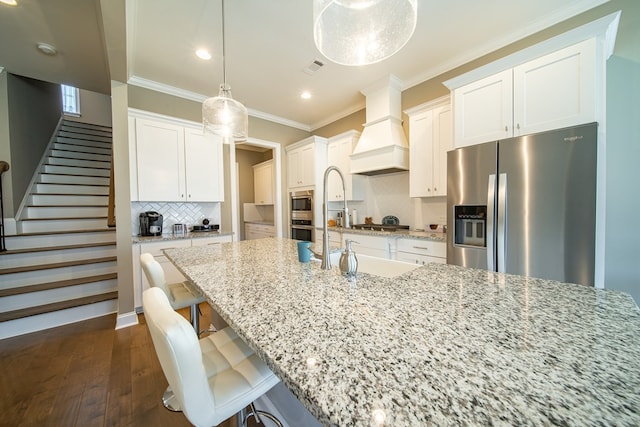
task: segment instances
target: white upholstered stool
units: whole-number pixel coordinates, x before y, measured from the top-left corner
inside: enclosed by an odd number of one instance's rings
[[[140,259],[142,268],[150,286],[159,288],[165,293],[171,306],[175,310],[190,307],[190,321],[198,336],[201,332],[199,328],[199,304],[206,300],[203,295],[186,282],[168,284],[162,267],[158,261],[149,253],[142,253]],[[181,410],[174,398],[174,394],[170,387],[165,392],[162,399],[165,407],[173,411],[179,411]]]
[[[232,329],[228,327],[198,341],[198,337],[187,321],[173,310],[164,292],[157,288],[150,288],[143,293],[143,307],[147,324],[150,331],[156,352],[166,378],[187,419],[196,426],[215,426],[235,414],[242,413],[247,406],[251,405],[253,411],[250,415],[256,416],[260,423],[262,417],[271,420],[278,426],[282,427],[280,421],[271,414],[261,411],[255,411],[252,402],[276,385],[280,381]],[[241,424],[246,426],[246,417]]]

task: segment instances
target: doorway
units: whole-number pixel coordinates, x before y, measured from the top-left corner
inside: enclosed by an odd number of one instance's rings
[[[282,219],[283,215],[282,206],[282,163],[281,147],[279,143],[253,138],[249,138],[241,143],[236,143],[234,149],[230,150],[231,178],[231,194],[232,228],[234,235],[234,241],[245,240],[244,225],[245,203],[255,202],[253,198],[253,175],[252,164],[257,164],[269,160],[273,161],[273,173],[274,197],[272,210],[269,206],[261,206],[255,211],[272,219],[276,237],[283,237]]]

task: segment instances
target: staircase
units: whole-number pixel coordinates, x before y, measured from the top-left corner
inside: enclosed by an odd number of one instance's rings
[[[17,223],[18,235],[6,237],[7,252],[0,252],[0,339],[71,323],[117,311],[117,281],[115,229],[107,227],[107,218],[111,156],[111,128],[72,121],[63,120],[51,142]]]

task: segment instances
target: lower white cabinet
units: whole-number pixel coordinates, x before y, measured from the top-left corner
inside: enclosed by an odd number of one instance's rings
[[[444,242],[433,241],[418,239],[409,239],[401,238],[397,242],[396,260],[406,262],[424,265],[432,262],[446,264],[446,243]]]
[[[229,235],[223,236],[215,236],[199,238],[163,241],[144,243],[132,246],[134,293],[134,300],[135,308],[138,309],[142,306],[142,293],[149,288],[149,284],[141,267],[140,260],[141,253],[151,253],[154,257],[161,265],[168,283],[175,283],[187,280],[182,274],[169,260],[162,251],[165,249],[182,248],[194,246],[215,245],[225,242],[231,242],[233,238]]]
[[[245,240],[249,240],[265,238],[275,237],[275,226],[273,225],[261,224],[251,223],[245,222]]]
[[[342,233],[342,245],[348,239],[353,241],[352,248],[355,253],[365,255],[383,258],[390,258],[388,238],[384,236],[374,236],[359,234]]]

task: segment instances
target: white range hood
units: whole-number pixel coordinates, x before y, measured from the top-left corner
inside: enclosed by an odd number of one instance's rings
[[[366,97],[366,122],[361,136],[351,156],[351,173],[369,175],[374,175],[405,171],[409,170],[409,147],[402,127],[401,114],[401,81],[396,77],[391,75],[361,91]]]

